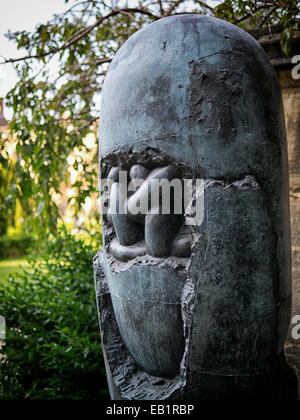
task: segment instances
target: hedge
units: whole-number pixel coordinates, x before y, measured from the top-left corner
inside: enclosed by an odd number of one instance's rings
[[[51,399],[64,399],[81,400],[108,399],[108,394],[98,324],[93,281],[92,258],[96,251],[92,246],[63,232],[56,238],[39,247],[38,255],[30,261],[31,266],[23,272],[11,276],[8,284],[0,287],[0,314],[6,318],[6,338],[0,361],[0,399]]]
[[[20,235],[16,236],[0,236],[0,259],[23,256],[27,254],[29,248],[33,246],[35,242],[33,236],[29,235]]]

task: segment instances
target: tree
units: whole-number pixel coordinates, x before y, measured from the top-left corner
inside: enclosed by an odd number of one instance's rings
[[[89,132],[97,130],[97,123],[99,115],[98,99],[107,68],[115,53],[128,37],[145,25],[167,16],[184,13],[201,13],[224,19],[247,29],[257,27],[269,27],[275,24],[280,24],[282,28],[282,48],[287,54],[293,39],[299,16],[299,2],[291,0],[266,1],[240,0],[211,1],[187,0],[132,0],[129,7],[127,1],[113,0],[84,0],[65,0],[67,10],[46,23],[39,24],[33,33],[22,31],[8,34],[9,39],[17,43],[17,47],[26,51],[22,58],[4,60],[4,63],[13,63],[19,76],[19,83],[8,93],[7,104],[12,107],[14,114],[10,126],[11,133],[18,138],[17,149],[18,158],[16,176],[13,185],[18,185],[9,192],[14,197],[18,197],[24,205],[30,201],[32,208],[32,221],[48,230],[55,230],[58,210],[53,198],[54,193],[60,194],[60,183],[67,177],[67,157],[77,148],[79,156],[74,163],[75,169],[80,167],[81,176],[73,184],[76,193],[71,202],[75,210],[79,208],[87,196],[97,188],[96,152],[93,157],[94,167],[84,160],[84,153],[89,147],[82,141]]]
[[[14,196],[9,193],[16,188],[18,188],[14,183],[14,177],[16,169],[16,162],[8,155],[6,150],[1,150],[1,144],[0,146],[0,209],[5,207],[5,211],[0,211],[0,236],[5,235],[9,226],[14,225],[15,221],[15,216],[17,204],[17,200],[14,199],[15,195]]]

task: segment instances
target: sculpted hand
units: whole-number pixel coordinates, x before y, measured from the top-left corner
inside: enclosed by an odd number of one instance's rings
[[[137,164],[132,166],[129,175],[129,185],[127,189],[127,176],[124,171],[120,177],[120,168],[116,167],[111,169],[108,176],[113,182],[110,195],[110,208],[108,212],[108,219],[112,222],[116,235],[110,245],[110,250],[116,259],[124,261],[146,254],[158,258],[171,256],[186,257],[190,255],[192,236],[184,224],[182,196],[176,195],[176,182],[181,192],[181,182],[178,169],[171,165],[157,168],[151,171],[143,166]],[[175,188],[170,187],[170,180]]]

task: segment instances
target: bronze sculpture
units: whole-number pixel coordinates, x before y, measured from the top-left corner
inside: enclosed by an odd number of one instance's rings
[[[101,334],[110,392],[112,399],[261,399],[294,399],[297,391],[295,375],[286,363],[283,346],[290,320],[291,285],[288,179],[286,140],[281,95],[276,75],[263,50],[252,37],[242,30],[221,20],[199,15],[181,15],[160,20],[137,32],[121,47],[109,68],[102,93],[100,132],[100,161],[104,247],[94,260],[95,279]],[[163,190],[152,180],[174,182],[169,199],[169,213],[163,211]],[[199,184],[192,184],[191,200],[186,200],[177,191],[189,181],[200,180]],[[197,199],[203,212],[193,221],[188,211],[190,204],[195,209]],[[155,205],[151,201],[151,194],[156,195]]]

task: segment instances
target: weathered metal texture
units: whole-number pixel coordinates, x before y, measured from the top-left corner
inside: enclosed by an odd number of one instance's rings
[[[269,398],[293,398],[295,383],[293,374],[286,365],[282,351],[290,319],[291,286],[288,175],[286,140],[281,94],[276,75],[263,50],[255,40],[242,30],[221,20],[199,15],[183,15],[160,20],[137,32],[121,47],[109,68],[102,93],[100,132],[100,155],[101,173],[104,178],[111,168],[120,164],[125,171],[137,164],[150,168],[170,164],[186,168],[194,178],[205,178],[204,203],[204,219],[201,226],[193,226],[194,240],[190,258],[154,258],[146,254],[125,262],[117,261],[111,254],[109,246],[116,235],[103,219],[105,247],[95,266],[96,289],[100,313],[100,323],[112,398],[137,399],[156,399],[197,397],[203,399],[258,398],[264,389]],[[282,375],[289,394],[283,393]]]
[[[126,150],[132,147],[139,149],[148,146],[159,147],[162,153],[170,154],[180,162],[184,162],[206,177],[241,176],[250,169],[260,174],[274,166],[270,160],[277,158],[285,135],[279,88],[276,75],[263,50],[252,37],[242,30],[224,21],[197,15],[185,15],[160,20],[137,32],[120,48],[109,68],[102,93],[100,132],[100,157],[121,149]]]
[[[173,377],[178,374],[184,347],[183,329],[181,313],[181,295],[184,279],[183,275],[170,270],[156,268],[151,267],[132,267],[125,272],[113,275],[106,269],[107,279],[111,295],[116,320],[126,347],[130,350],[131,354],[141,369],[155,376],[166,376]]]
[[[224,375],[246,375],[260,373],[271,367],[277,354],[276,350],[277,340],[281,352],[289,324],[279,325],[277,318],[278,303],[277,260],[274,254],[276,247],[276,238],[266,203],[261,189],[240,189],[216,187],[206,192],[205,218],[200,228],[201,240],[195,246],[189,275],[195,280],[196,291],[195,296],[189,365],[191,370]],[[200,330],[206,333],[199,334]]]

